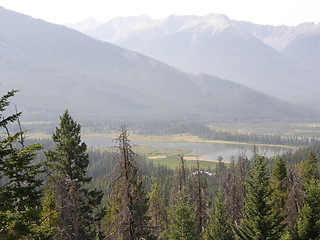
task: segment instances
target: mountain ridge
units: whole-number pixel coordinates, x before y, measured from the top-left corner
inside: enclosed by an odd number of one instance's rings
[[[299,43],[299,39],[303,37],[311,38],[320,31],[320,24],[305,23],[292,27],[283,26],[259,25],[247,22],[231,20],[227,16],[220,14],[212,14],[205,16],[197,16],[193,15],[183,16],[170,16],[163,20],[155,22],[138,30],[131,31],[126,27],[125,18],[122,19],[122,28],[118,31],[127,31],[123,38],[99,38],[101,39],[143,54],[159,60],[186,71],[214,75],[237,82],[246,86],[269,94],[278,98],[298,104],[319,108],[320,98],[316,97],[317,93],[316,89],[320,89],[320,65],[320,56],[316,40],[307,40],[314,43],[314,49],[310,49],[308,43]],[[136,21],[140,17],[135,17]],[[107,26],[109,22],[103,25]]]
[[[13,100],[14,104],[24,111],[24,118],[30,120],[53,120],[67,108],[76,116],[88,119],[139,120],[174,120],[187,119],[191,121],[200,121],[264,119],[297,119],[315,117],[319,116],[317,112],[293,105],[242,86],[233,82],[202,74],[196,75],[187,73],[148,57],[114,45],[96,40],[76,31],[4,9],[0,9],[0,83],[4,92],[13,88],[22,90]]]

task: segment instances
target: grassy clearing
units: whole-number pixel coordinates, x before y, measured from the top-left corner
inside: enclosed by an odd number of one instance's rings
[[[201,160],[201,156],[192,155],[188,155],[193,151],[188,150],[184,150],[166,149],[158,148],[147,146],[140,146],[136,145],[134,146],[133,147],[133,151],[142,156],[144,156],[155,164],[165,165],[173,169],[178,167],[180,162],[180,155],[183,155],[186,162],[187,167],[191,167],[190,168],[195,166],[195,159],[199,159],[200,168],[208,169],[209,167],[213,170],[216,166],[216,162],[212,161]]]
[[[131,147],[133,147],[133,151],[137,153],[142,156],[145,156],[146,158],[153,159],[163,158],[169,156],[173,156],[184,155],[188,154],[192,152],[191,150],[178,150],[166,148],[166,149],[161,148],[157,148],[149,146],[145,146],[135,145]]]

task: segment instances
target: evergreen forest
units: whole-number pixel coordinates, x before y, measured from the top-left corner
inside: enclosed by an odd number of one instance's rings
[[[0,98],[1,129],[0,148],[0,239],[7,240],[24,239],[48,240],[52,239],[63,240],[144,240],[234,240],[242,239],[249,240],[320,240],[320,173],[319,169],[320,149],[316,139],[311,140],[299,139],[301,145],[306,145],[293,152],[269,158],[255,152],[252,158],[240,155],[233,159],[228,164],[220,160],[214,169],[201,169],[198,161],[194,161],[194,165],[186,165],[185,158],[181,153],[179,168],[173,169],[163,165],[158,165],[134,152],[130,143],[130,136],[127,127],[120,127],[115,149],[90,149],[81,139],[81,125],[74,120],[67,109],[60,117],[60,121],[52,134],[52,140],[33,142],[28,140],[20,122],[21,112],[11,110],[10,101],[17,91],[13,89]],[[197,126],[201,126],[201,136],[208,139],[219,138],[234,138],[236,135],[221,134],[199,125],[184,125],[184,128],[176,131],[190,133]],[[266,138],[250,135],[247,141],[269,141],[272,137]],[[283,141],[288,143],[289,139],[276,138],[279,142]],[[145,134],[153,130],[146,128]]]

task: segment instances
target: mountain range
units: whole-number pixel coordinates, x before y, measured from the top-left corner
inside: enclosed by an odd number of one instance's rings
[[[142,121],[155,120],[226,121],[257,119],[296,119],[318,117],[318,112],[294,105],[233,82],[205,74],[195,74],[187,73],[154,59],[109,43],[102,42],[77,31],[5,9],[0,7],[0,73],[1,95],[12,88],[19,89],[20,93],[13,99],[13,104],[23,111],[23,120],[54,120],[66,109],[79,118],[95,120],[138,120]]]
[[[127,17],[117,18],[91,29],[84,31],[85,34],[100,40],[110,42],[122,47],[135,51],[162,61],[185,71],[196,73],[203,73],[218,76],[224,79],[228,79],[254,89],[261,91],[273,96],[293,103],[320,109],[320,96],[317,92],[320,88],[320,24],[306,23],[295,26],[282,26],[260,25],[248,22],[231,20],[227,16],[220,14],[212,14],[205,16],[170,16],[162,20],[155,20],[145,16]]]

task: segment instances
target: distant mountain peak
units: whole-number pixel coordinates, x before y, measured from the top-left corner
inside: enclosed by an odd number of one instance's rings
[[[145,27],[138,28],[131,25],[135,22],[125,21],[120,25],[111,27],[109,22],[104,32],[99,32],[101,39],[92,32],[89,35],[141,53],[187,71],[202,72],[232,80],[261,91],[265,91],[274,96],[291,101],[298,101],[297,94],[304,97],[306,92],[314,91],[314,87],[309,88],[306,86],[319,86],[318,77],[314,75],[313,71],[320,72],[319,56],[320,48],[319,40],[320,36],[320,24],[306,23],[295,26],[283,26],[261,25],[248,22],[231,20],[226,15],[213,13],[204,16],[188,15],[171,15],[164,19],[155,21],[151,24],[146,23]],[[290,45],[290,49],[285,50]]]
[[[203,29],[212,28],[210,29],[220,30],[224,29],[230,26],[231,26],[231,24],[230,19],[225,16],[226,15],[218,14],[210,14],[210,15],[199,17],[198,17],[195,19],[191,20],[188,19],[185,24],[184,27],[184,28],[188,28],[197,26],[202,28]]]
[[[84,32],[88,35],[101,40],[111,42],[117,41],[126,37],[133,32],[143,30],[152,27],[157,21],[145,14],[144,15],[125,17],[120,17],[114,18],[107,22],[98,26],[97,28],[86,31]]]
[[[103,43],[78,32],[65,27],[34,19],[29,18],[17,13],[0,10],[0,83],[3,90],[15,88],[22,90],[15,99],[15,103],[25,112],[24,117],[28,117],[32,120],[53,120],[67,108],[78,116],[89,119],[134,120],[201,120],[206,121],[235,119],[239,120],[256,119],[270,119],[303,118],[315,115],[311,111],[283,102],[235,83],[206,75],[194,76],[163,63],[132,51],[126,50],[109,43]],[[176,43],[181,44],[180,38]]]
[[[74,23],[68,23],[64,25],[68,27],[76,30],[82,32],[88,31],[88,30],[97,28],[98,26],[102,24],[102,23],[98,21],[92,17],[89,17],[81,21]]]

